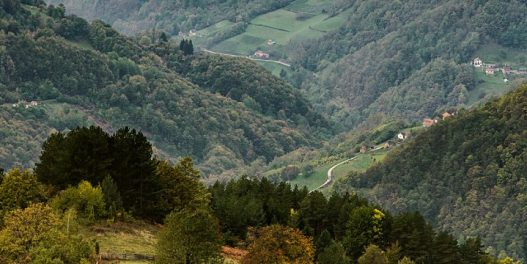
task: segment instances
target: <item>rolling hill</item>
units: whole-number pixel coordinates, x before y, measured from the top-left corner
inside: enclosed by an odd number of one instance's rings
[[[395,212],[419,211],[438,228],[457,234],[460,240],[479,236],[494,254],[505,251],[523,259],[527,256],[524,235],[527,229],[525,218],[527,163],[527,85],[523,86],[517,90],[473,110],[462,111],[456,116],[439,123],[406,144],[390,153],[383,162],[369,169],[364,173],[353,173],[338,184],[335,189],[356,191]]]
[[[78,17],[65,15],[64,8],[25,4],[14,1],[12,6],[3,6],[2,13],[0,43],[0,54],[2,69],[0,91],[0,116],[2,141],[0,167],[31,166],[39,155],[41,143],[50,133],[93,124],[100,126],[111,132],[117,127],[131,126],[142,131],[152,139],[159,157],[173,159],[192,155],[206,176],[249,164],[256,160],[269,161],[298,147],[318,144],[314,131],[320,129],[320,136],[331,132],[323,116],[314,113],[310,104],[294,87],[275,77],[252,62],[223,61],[214,56],[184,56],[175,44],[156,39],[145,46],[120,34],[99,20],[90,24]],[[228,82],[217,75],[205,75],[209,67],[223,67],[231,69]],[[248,82],[256,73],[262,81]],[[268,93],[281,92],[269,102]]]

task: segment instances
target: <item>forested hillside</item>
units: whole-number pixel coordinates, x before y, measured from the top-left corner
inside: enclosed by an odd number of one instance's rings
[[[224,20],[229,20],[239,24],[242,30],[250,18],[262,13],[277,9],[286,5],[294,0],[236,0],[232,1],[210,0],[189,1],[187,0],[165,1],[117,0],[119,1],[101,0],[94,1],[86,0],[52,0],[48,2],[55,5],[62,4],[72,13],[86,18],[90,20],[101,19],[105,21],[121,32],[131,35],[154,29],[165,32],[171,35],[177,35],[180,31],[185,32],[196,29],[200,29]]]
[[[133,126],[148,134],[155,145],[157,155],[173,159],[188,155],[194,157],[206,175],[242,166],[256,160],[268,161],[300,146],[316,144],[315,130],[328,132],[327,123],[323,117],[314,113],[310,104],[290,85],[268,73],[252,62],[222,62],[223,67],[230,72],[227,79],[209,71],[208,66],[220,69],[219,58],[184,54],[177,43],[166,42],[162,37],[145,44],[123,36],[104,23],[97,21],[90,24],[75,16],[66,16],[63,8],[11,1],[3,1],[0,41],[1,74],[0,99],[2,145],[0,152],[0,166],[8,168],[18,165],[29,165],[36,160],[42,142],[49,133],[86,125],[96,124],[111,132],[117,127]],[[260,81],[251,81],[256,73]]]
[[[525,236],[527,232],[526,218],[527,140],[527,85],[498,100],[488,103],[483,107],[473,110],[461,111],[457,117],[446,120],[432,127],[425,133],[421,133],[412,141],[391,153],[382,164],[374,167],[363,174],[353,174],[339,184],[340,190],[356,190],[394,212],[419,211],[437,227],[458,234],[458,239],[477,236],[497,254],[504,250],[511,254],[525,259],[527,255]]]
[[[342,130],[354,128],[365,122],[376,121],[377,125],[395,117],[414,122],[450,107],[469,106],[510,90],[515,85],[503,83],[505,78],[512,83],[516,79],[526,78],[527,74],[503,76],[499,73],[490,77],[476,71],[469,65],[477,55],[498,67],[513,62],[513,67],[520,68],[527,67],[527,53],[524,49],[527,44],[527,4],[523,1],[476,0],[464,1],[445,0],[437,1],[412,0],[403,2],[378,0],[358,1],[297,0],[293,1],[262,1],[263,10],[252,1],[243,4],[239,1],[216,2],[210,0],[208,9],[195,9],[203,3],[183,4],[177,1],[170,5],[165,1],[148,2],[141,6],[141,19],[131,16],[131,20],[146,19],[156,16],[160,24],[167,23],[177,24],[178,19],[188,20],[198,32],[186,34],[211,49],[242,55],[251,55],[259,49],[269,53],[271,59],[288,61],[293,66],[282,75],[299,87],[316,106],[318,111],[330,115]],[[65,5],[75,8],[74,13],[87,17],[86,11],[104,6],[98,2],[89,3],[81,0],[68,0]],[[112,22],[120,17],[108,10],[127,10],[131,8],[120,8],[108,7],[98,12],[96,17]],[[226,16],[241,11],[253,14],[233,19]],[[223,20],[217,20],[217,10],[224,10]],[[208,15],[210,23],[202,23],[199,19]],[[166,20],[168,12],[174,14],[174,18]],[[151,25],[135,33],[155,28]],[[168,33],[175,36],[177,32],[169,29]]]
[[[372,0],[352,2],[348,20],[340,29],[317,40],[302,42],[292,46],[292,60],[306,69],[318,72],[318,78],[301,82],[317,105],[329,113],[333,113],[335,119],[344,121],[346,127],[355,126],[371,116],[392,118],[398,116],[415,120],[428,116],[444,107],[468,104],[469,95],[477,92],[479,84],[474,71],[469,65],[477,51],[484,46],[495,43],[514,49],[524,49],[527,44],[527,4],[523,1],[500,1],[496,0],[476,1],[383,1]],[[306,78],[298,75],[299,81]]]

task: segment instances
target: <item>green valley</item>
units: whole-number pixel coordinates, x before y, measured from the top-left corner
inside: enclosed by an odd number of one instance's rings
[[[418,0],[396,1],[374,0],[96,0],[0,0],[0,264],[156,263],[325,264],[518,264],[527,259],[527,206],[527,2],[520,0]]]

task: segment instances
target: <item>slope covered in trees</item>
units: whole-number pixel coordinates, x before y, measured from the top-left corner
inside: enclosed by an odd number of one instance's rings
[[[460,112],[458,116],[439,123],[417,137],[409,143],[394,151],[386,158],[384,163],[372,168],[363,174],[353,174],[338,186],[343,190],[358,190],[369,198],[394,212],[401,212],[418,210],[438,228],[458,234],[460,239],[477,236],[495,252],[499,253],[504,250],[518,257],[525,258],[527,254],[524,235],[527,231],[526,216],[527,139],[527,86],[525,85],[517,90],[498,100],[491,102],[480,108]]]
[[[158,235],[155,256],[156,263],[224,263],[219,249],[225,243],[247,249],[248,253],[242,257],[241,263],[322,263],[371,263],[370,258],[386,264],[409,263],[471,263],[491,264],[514,263],[506,259],[498,260],[482,251],[482,243],[477,239],[470,239],[460,244],[448,233],[434,231],[419,213],[390,214],[354,194],[334,194],[328,199],[319,192],[308,193],[306,189],[293,188],[288,184],[244,178],[214,185],[207,190],[199,181],[199,174],[189,159],[185,159],[174,166],[162,161],[152,159],[148,145],[129,157],[118,155],[135,144],[132,140],[123,142],[121,138],[136,138],[136,142],[148,142],[139,134],[125,128],[110,137],[109,155],[95,155],[83,152],[81,147],[86,143],[82,138],[89,134],[95,138],[102,135],[100,128],[81,128],[67,135],[69,143],[57,143],[57,138],[64,136],[56,133],[47,141],[44,152],[35,173],[30,170],[12,169],[0,175],[0,212],[3,217],[0,223],[0,260],[4,263],[93,263],[108,250],[99,246],[98,237],[88,237],[81,230],[106,223],[105,229],[125,224],[132,219],[159,222],[164,218],[164,225]],[[97,157],[100,164],[107,166],[96,171],[88,171]],[[84,159],[89,161],[72,168],[71,159]],[[113,170],[125,161],[133,161],[118,171]],[[141,168],[135,165],[139,156],[145,159]],[[103,139],[92,150],[101,150],[105,143]],[[114,255],[105,254],[111,261]],[[134,190],[135,196],[130,196],[130,190]],[[68,144],[73,149],[63,149]],[[63,173],[71,175],[65,179]]]
[[[41,143],[49,133],[91,124],[101,125],[108,131],[116,131],[112,127],[135,126],[149,135],[157,147],[157,154],[171,159],[189,154],[202,165],[203,173],[214,174],[249,163],[257,159],[268,160],[301,146],[316,143],[310,131],[328,123],[321,116],[313,114],[311,105],[291,86],[261,69],[256,64],[249,62],[238,63],[230,62],[224,64],[227,69],[232,67],[228,82],[217,75],[205,75],[207,63],[216,68],[217,58],[186,56],[180,51],[177,44],[156,39],[146,44],[124,37],[99,20],[90,24],[75,16],[66,16],[63,8],[21,4],[17,1],[3,1],[0,41],[1,74],[0,97],[2,124],[0,135],[4,137],[0,158],[0,166],[8,168],[16,164],[23,165],[34,162]],[[263,82],[249,82],[249,76],[255,71]],[[264,100],[277,90],[281,93],[269,102]],[[230,89],[236,93],[227,93],[219,89]],[[298,117],[311,116],[310,121]],[[184,70],[176,65],[185,65]]]
[[[176,35],[181,31],[187,32],[194,29],[200,29],[224,20],[228,20],[242,25],[247,23],[254,16],[285,6],[294,0],[236,0],[232,1],[212,0],[198,0],[156,1],[124,0],[112,1],[104,0],[100,1],[78,0],[52,0],[48,2],[56,5],[63,4],[72,13],[86,18],[90,20],[101,19],[110,24],[121,32],[131,35],[154,29],[166,32],[170,35]]]
[[[491,43],[497,43],[511,48],[524,49],[527,44],[526,18],[527,4],[523,1],[500,1],[496,0],[474,1],[383,1],[371,0],[350,2],[350,14],[345,24],[338,30],[318,40],[301,42],[291,45],[292,61],[304,68],[318,73],[318,78],[309,78],[311,73],[299,71],[298,84],[302,84],[320,108],[334,116],[338,120],[344,121],[345,127],[355,126],[371,117],[402,117],[414,120],[426,117],[445,107],[468,104],[468,94],[478,87],[473,69],[468,65],[474,57],[475,52],[485,45]]]
[[[524,15],[527,11],[526,2],[517,0],[513,1],[485,0],[455,1],[451,0],[431,1],[410,0],[405,2],[376,0],[360,1],[331,1],[335,11],[319,10],[315,13],[299,11],[294,7],[322,4],[327,4],[325,0],[311,1],[300,0],[292,1],[266,1],[267,12],[280,7],[284,13],[297,10],[295,21],[301,23],[303,19],[320,14],[329,14],[328,21],[341,21],[343,25],[329,31],[323,30],[316,35],[308,35],[280,45],[260,45],[247,40],[242,46],[250,50],[265,49],[275,58],[289,61],[293,66],[287,78],[300,87],[321,112],[331,115],[341,129],[355,128],[364,122],[375,120],[379,123],[397,117],[413,122],[446,108],[468,105],[496,94],[502,94],[514,85],[504,85],[501,78],[495,77],[501,84],[489,84],[493,91],[482,89],[483,82],[468,64],[476,55],[481,56],[480,50],[488,46],[503,47],[523,56],[527,56],[524,50],[527,40],[527,19]],[[242,10],[249,13],[255,10],[251,0],[243,7],[240,1],[226,1],[220,4],[213,1],[209,8],[196,12],[195,6],[203,4],[199,2],[194,5],[182,5],[173,13],[195,12],[198,18],[207,13],[213,19],[219,7],[229,5],[228,14]],[[224,38],[210,37],[206,45],[236,36],[244,40],[254,37],[273,40],[264,27],[244,36],[245,29],[244,25],[227,27],[216,32]],[[87,10],[98,5],[80,0],[69,0],[66,4]],[[142,9],[146,18],[157,14],[162,19],[167,16],[157,8]],[[163,6],[165,1],[159,1],[154,4],[149,2],[145,5]],[[245,16],[241,20],[235,19],[230,22],[248,21],[251,16]],[[281,32],[274,37],[285,35],[291,38],[293,33]],[[196,23],[196,29],[201,29],[209,24]],[[281,29],[279,15],[274,25]],[[172,10],[175,6],[164,6],[166,10]],[[509,75],[508,80],[522,78]],[[83,10],[75,11],[84,16]],[[105,19],[104,14],[97,17]],[[111,14],[107,17],[117,17]]]

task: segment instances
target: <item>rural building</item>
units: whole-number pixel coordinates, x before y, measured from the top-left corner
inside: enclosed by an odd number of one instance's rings
[[[479,58],[475,58],[473,62],[473,66],[479,68],[483,66],[483,61],[478,57]]]
[[[31,101],[29,105],[33,107],[34,106],[38,106],[38,102],[36,101]]]
[[[254,55],[256,57],[264,59],[269,59],[270,55],[269,57],[269,54],[259,50],[255,52]]]
[[[270,38],[267,42],[268,45],[271,46],[277,43],[271,39]]]
[[[368,149],[366,145],[361,145],[360,152],[360,153],[364,153],[363,154],[367,152]]]
[[[508,75],[512,69],[511,66],[508,65],[504,65],[502,69],[502,73],[505,75]]]
[[[452,116],[453,115],[448,112],[444,112],[442,115],[442,119],[444,120]]]
[[[391,142],[389,141],[384,144],[384,149],[388,149],[392,147],[394,144]]]
[[[406,140],[408,138],[409,134],[410,133],[404,132],[400,132],[402,133],[399,133],[397,137],[398,137],[398,139],[402,140]]]
[[[485,73],[486,71],[486,75],[494,75],[495,73],[495,69],[491,67],[487,67]]]
[[[423,127],[430,127],[437,123],[438,121],[433,119],[427,118],[425,119],[424,119],[422,123]]]

